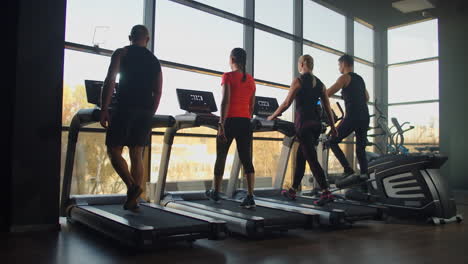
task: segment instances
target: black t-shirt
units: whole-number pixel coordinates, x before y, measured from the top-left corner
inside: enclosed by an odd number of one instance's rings
[[[345,104],[345,112],[346,110],[345,118],[351,120],[369,120],[369,111],[366,98],[366,86],[364,81],[362,77],[354,72],[348,73],[351,78],[350,84],[342,89],[342,96],[344,100]]]
[[[152,110],[154,105],[154,98],[153,83],[161,70],[161,66],[159,60],[147,48],[133,45],[124,48],[126,51],[121,58],[120,67],[120,74],[119,85],[117,91],[117,108],[124,109],[137,109]]]
[[[296,95],[295,101],[296,105],[295,115],[296,125],[297,125],[306,121],[313,121],[320,122],[321,117],[320,105],[319,107],[318,102],[323,92],[324,86],[319,78],[315,77],[316,81],[315,87],[313,82],[314,76],[310,73],[303,73],[299,78],[300,84],[301,82],[301,87]]]

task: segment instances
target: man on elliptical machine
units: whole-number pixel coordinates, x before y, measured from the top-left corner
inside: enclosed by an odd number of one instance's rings
[[[361,175],[367,175],[368,171],[368,163],[365,152],[367,133],[369,126],[369,110],[367,104],[369,100],[369,95],[366,89],[365,83],[362,77],[354,72],[354,60],[352,56],[345,54],[339,58],[339,70],[342,75],[338,79],[327,91],[329,98],[341,90],[343,99],[345,103],[345,115],[343,119],[337,127],[338,132],[338,136],[333,136],[330,140],[330,147],[344,169],[344,178],[355,173],[338,144],[345,138],[349,136],[353,132],[355,132],[356,140],[356,155],[358,159]]]

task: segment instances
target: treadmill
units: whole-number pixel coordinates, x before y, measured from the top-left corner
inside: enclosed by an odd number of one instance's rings
[[[85,126],[100,121],[100,108],[93,109],[82,109],[74,116],[70,126],[61,198],[61,216],[66,216],[68,221],[72,223],[78,222],[112,238],[127,246],[142,249],[154,248],[175,241],[187,241],[192,242],[200,238],[221,239],[225,238],[226,232],[225,222],[220,220],[187,212],[146,203],[141,203],[138,212],[123,210],[122,206],[126,199],[126,195],[117,194],[109,195],[70,195],[75,157],[76,146],[80,129]],[[98,104],[99,100],[92,100],[93,96],[101,92],[102,82],[96,81],[86,81],[88,102]],[[173,116],[155,115],[152,122],[152,127],[169,127],[175,123]]]
[[[255,117],[252,120],[254,132],[277,131],[284,135],[283,144],[277,167],[277,173],[272,188],[255,189],[256,200],[257,204],[274,203],[279,207],[284,206],[296,208],[306,208],[314,212],[320,216],[320,225],[336,227],[347,226],[355,221],[361,220],[380,219],[383,215],[383,207],[361,204],[357,202],[345,201],[337,200],[322,207],[314,205],[315,198],[308,196],[297,196],[296,200],[291,200],[285,197],[281,194],[290,155],[295,139],[295,128],[294,123],[279,119],[269,121],[265,118],[274,113],[278,106],[277,98],[261,97],[256,97],[254,113]],[[227,196],[234,199],[240,199],[246,195],[246,190],[238,189],[239,181],[240,160],[236,155],[232,170],[231,177],[228,184]]]
[[[181,89],[177,89],[177,94],[180,106],[180,108],[188,112],[175,117],[176,122],[174,126],[167,128],[164,138],[164,142],[158,181],[155,191],[155,204],[159,203],[164,206],[210,217],[226,221],[229,232],[241,234],[253,238],[262,238],[266,232],[273,231],[285,231],[295,228],[314,228],[318,223],[318,215],[299,208],[286,208],[273,205],[259,205],[253,209],[245,209],[240,207],[240,201],[235,199],[230,199],[221,193],[221,203],[214,203],[205,196],[205,190],[201,191],[183,191],[169,192],[165,193],[165,188],[170,157],[172,145],[177,132],[182,129],[202,126],[214,129],[218,128],[219,117],[212,113],[218,110],[212,93],[199,91]]]

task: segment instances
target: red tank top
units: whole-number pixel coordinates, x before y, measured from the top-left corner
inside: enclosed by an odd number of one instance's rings
[[[234,117],[238,117],[251,118],[251,108],[251,100],[252,96],[254,96],[256,88],[254,79],[250,74],[246,74],[246,80],[242,82],[243,74],[244,73],[235,71],[236,72],[232,72],[224,73],[222,77],[222,85],[226,84],[231,87],[231,92],[230,96],[229,107],[226,118]]]

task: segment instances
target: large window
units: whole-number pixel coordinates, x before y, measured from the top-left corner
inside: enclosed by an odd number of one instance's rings
[[[275,0],[255,0],[255,19],[256,21],[281,30],[289,33],[293,33],[293,1]]]
[[[439,87],[439,73],[438,60],[426,62],[399,66],[390,67],[388,71],[389,89],[389,103],[414,102],[412,101],[431,100],[438,99]]]
[[[286,98],[288,94],[289,90],[278,88],[267,86],[257,84],[256,87],[256,96],[271,97],[276,98],[278,102],[278,104],[281,104]],[[284,119],[282,120],[292,121],[293,119],[293,108],[292,106],[282,114],[283,115],[278,118]]]
[[[318,43],[341,51],[345,51],[346,44],[345,23],[346,20],[344,16],[312,1],[305,0],[304,3],[303,28],[304,38]]]
[[[370,102],[374,102],[375,101],[374,94],[374,68],[371,66],[357,62],[355,62],[354,67],[354,71],[358,74],[363,78],[366,85],[366,88],[369,94]]]
[[[388,63],[394,63],[422,59],[422,58],[437,57],[438,55],[438,23],[436,19],[388,30]]]
[[[176,88],[213,92],[218,109],[218,110],[215,114],[219,114],[220,105],[222,97],[221,77],[214,76],[169,68],[164,67],[162,68],[164,81],[163,92],[158,113],[162,114],[173,115],[181,114],[185,113],[185,110],[180,110],[176,92]]]
[[[293,42],[287,39],[259,30],[255,30],[255,45],[254,74],[257,79],[265,80],[288,85],[292,82],[292,66],[293,60],[292,56],[293,46]]]
[[[276,98],[280,104],[287,97],[289,86],[297,72],[293,51],[294,41],[302,42],[299,35],[293,40],[284,37],[275,30],[260,29],[255,25],[262,24],[292,34],[294,19],[294,2],[290,0],[256,0],[254,10],[246,10],[253,5],[245,5],[245,0],[203,0],[189,1],[193,5],[206,5],[226,11],[222,16],[208,8],[194,8],[179,1],[157,0],[155,9],[142,0],[67,0],[67,11],[63,93],[63,153],[66,147],[69,126],[73,116],[79,109],[95,107],[87,102],[84,81],[88,79],[103,81],[109,66],[111,51],[129,44],[128,36],[132,27],[137,24],[143,24],[155,17],[155,24],[148,27],[153,30],[154,46],[149,48],[161,60],[164,79],[161,102],[157,113],[176,116],[185,112],[180,109],[176,94],[176,88],[209,91],[213,92],[219,111],[222,93],[220,72],[230,72],[229,57],[232,48],[253,46],[255,50],[246,50],[254,56],[247,62],[253,66],[254,76],[258,81],[256,95]],[[169,170],[167,190],[201,190],[211,186],[216,152],[215,130],[201,127],[184,129],[174,142]],[[303,38],[319,45],[304,45],[304,54],[313,55],[315,62],[314,72],[329,88],[340,75],[338,68],[338,55],[345,51],[346,36],[345,31],[345,16],[313,1],[304,0]],[[97,123],[90,125],[92,130],[82,131],[78,142],[72,188],[72,194],[94,194],[125,193],[125,186],[113,169],[105,152],[105,130]],[[272,187],[282,145],[281,140],[284,136],[277,131],[254,134],[253,154],[257,175],[257,187]],[[162,153],[163,128],[153,129],[151,152],[151,165],[147,168],[151,176],[147,181],[156,182]],[[355,24],[356,45],[362,50],[356,50],[356,56],[372,63],[373,43],[368,44],[373,32],[370,28]],[[369,90],[373,85],[373,67],[359,64],[356,68],[365,79]],[[224,185],[230,173],[236,149],[234,143],[229,152],[224,175]],[[243,17],[245,12],[254,12],[255,24],[235,22],[232,14]],[[294,121],[293,106],[279,118],[290,121]],[[331,155],[329,168],[332,173],[340,171],[335,159]],[[291,159],[285,182],[290,185],[294,159]],[[254,39],[244,38],[247,29],[254,29]],[[125,151],[124,157],[128,160],[128,155]]]
[[[409,144],[408,147],[412,144],[429,144],[438,145],[439,141],[439,105],[438,101],[439,97],[438,50],[438,21],[435,19],[418,23],[408,25],[388,30],[388,60],[390,65],[388,69],[388,96],[389,106],[388,113],[390,126],[391,124],[391,118],[396,117],[401,123],[408,122],[415,128],[405,133],[405,142]],[[416,62],[413,60],[421,60]]]
[[[374,61],[374,30],[367,25],[356,21],[354,23],[354,54],[358,57],[366,60],[372,62]]]
[[[399,123],[409,122],[409,125],[416,127],[404,134],[405,142],[410,143],[427,143],[437,145],[439,142],[439,103],[427,103],[425,104],[414,104],[406,105],[390,106],[388,110],[388,114],[390,118],[394,117],[398,119]],[[393,126],[390,120],[389,121],[389,126]],[[407,124],[404,128],[409,128]]]
[[[156,14],[155,54],[160,59],[216,70],[221,71],[230,71],[229,64],[229,54],[234,47],[243,47],[243,28],[242,24],[230,21],[174,2],[164,0],[157,1]]]
[[[96,45],[102,48],[113,50],[124,46],[129,45],[128,35],[134,25],[143,23],[144,0],[69,0],[67,2],[66,25],[66,41],[76,43],[92,46]]]
[[[79,109],[84,108],[95,107],[87,103],[86,91],[84,84],[84,80],[95,80],[102,81],[105,79],[108,67],[110,62],[110,58],[105,56],[101,56],[69,50],[65,50],[64,59],[64,75],[62,119],[62,123],[67,126],[69,125],[73,117],[78,111]]]
[[[219,9],[235,14],[239,16],[243,16],[244,12],[244,0],[197,0],[197,2],[212,6]]]
[[[340,74],[338,66],[338,62],[339,56],[310,46],[304,45],[303,48],[303,53],[308,54],[312,56],[314,60],[314,68],[313,73],[324,83],[327,88],[334,84],[341,74]]]
[[[126,189],[125,185],[112,167],[107,155],[107,150],[105,144],[105,134],[101,133],[93,133],[81,132],[76,147],[74,167],[73,177],[71,185],[71,195],[94,194],[106,194],[125,193]],[[68,133],[62,132],[62,176],[64,167],[66,154],[66,148],[68,141]],[[128,151],[126,149],[123,155],[126,160],[129,161]]]

